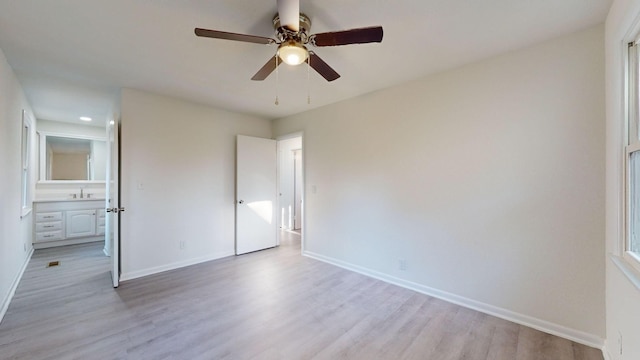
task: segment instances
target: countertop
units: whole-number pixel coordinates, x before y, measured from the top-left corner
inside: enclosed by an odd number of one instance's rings
[[[96,198],[91,197],[91,198],[53,198],[37,199],[32,201],[35,203],[58,202],[72,202],[91,201],[105,201],[105,198],[100,198],[96,197]]]

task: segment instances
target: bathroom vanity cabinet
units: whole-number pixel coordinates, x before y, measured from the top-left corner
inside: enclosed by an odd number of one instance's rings
[[[67,245],[104,240],[105,209],[105,201],[97,199],[76,199],[64,201],[43,200],[34,202],[34,249]]]

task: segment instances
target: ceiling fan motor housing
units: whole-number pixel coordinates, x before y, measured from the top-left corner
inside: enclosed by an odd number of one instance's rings
[[[299,17],[299,31],[297,32],[291,30],[281,25],[279,14],[276,14],[273,19],[273,24],[276,34],[281,43],[287,40],[296,40],[302,43],[306,43],[310,32],[311,25],[311,21],[309,17],[305,14],[301,13]]]

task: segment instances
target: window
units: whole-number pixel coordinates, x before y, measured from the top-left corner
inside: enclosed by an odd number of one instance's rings
[[[26,216],[31,210],[31,171],[30,160],[31,150],[30,152],[31,144],[31,136],[32,122],[24,109],[22,115],[21,142],[21,194],[22,216]]]
[[[640,94],[639,90],[640,78],[640,66],[638,46],[638,41],[629,43],[628,52],[627,83],[627,139],[625,148],[626,198],[627,205],[626,210],[627,228],[624,247],[624,258],[637,268],[640,269],[640,130]]]

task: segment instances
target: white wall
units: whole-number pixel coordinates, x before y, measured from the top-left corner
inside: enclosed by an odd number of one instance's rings
[[[106,141],[92,141],[91,145],[92,163],[92,173],[93,171],[92,179],[106,179],[106,172],[107,164],[106,165],[107,158],[107,150]]]
[[[278,158],[279,166],[278,171],[279,195],[278,206],[279,204],[278,214],[279,218],[278,223],[280,227],[290,230],[294,228],[294,216],[295,212],[294,205],[294,161],[293,150],[297,150],[302,148],[302,138],[299,136],[294,138],[283,139],[278,142]]]
[[[640,17],[640,0],[615,0],[606,21],[606,62],[607,136],[606,155],[607,163],[606,172],[607,176],[606,185],[607,197],[606,206],[606,247],[608,256],[606,270],[607,283],[606,290],[606,325],[607,333],[606,346],[610,359],[620,360],[624,359],[631,360],[640,359],[640,289],[632,284],[629,278],[614,264],[613,259],[621,254],[621,246],[624,232],[623,221],[623,199],[622,154],[624,134],[624,96],[623,91],[625,42],[629,40],[630,33]],[[640,274],[635,273],[630,278],[640,282]],[[623,351],[620,355],[619,337],[622,337]]]
[[[32,230],[31,213],[21,220],[21,128],[22,110],[25,109],[33,117],[30,107],[17,80],[1,49],[0,51],[0,218],[0,320],[5,313],[8,303],[31,252]],[[31,137],[31,162],[32,168],[31,191],[33,192],[35,177],[35,125],[34,120]]]
[[[121,189],[122,197],[121,206],[127,208],[121,218],[122,279],[126,279],[234,254],[235,224],[235,154],[236,134],[271,138],[271,121],[264,119],[225,111],[176,99],[124,88],[121,105],[122,130]],[[186,241],[184,249],[180,249],[180,241]]]
[[[605,332],[604,303],[604,30],[600,26],[468,66],[276,121],[274,135],[305,131],[305,254],[458,302],[594,346],[601,346]],[[407,265],[405,271],[399,270],[401,260]]]

